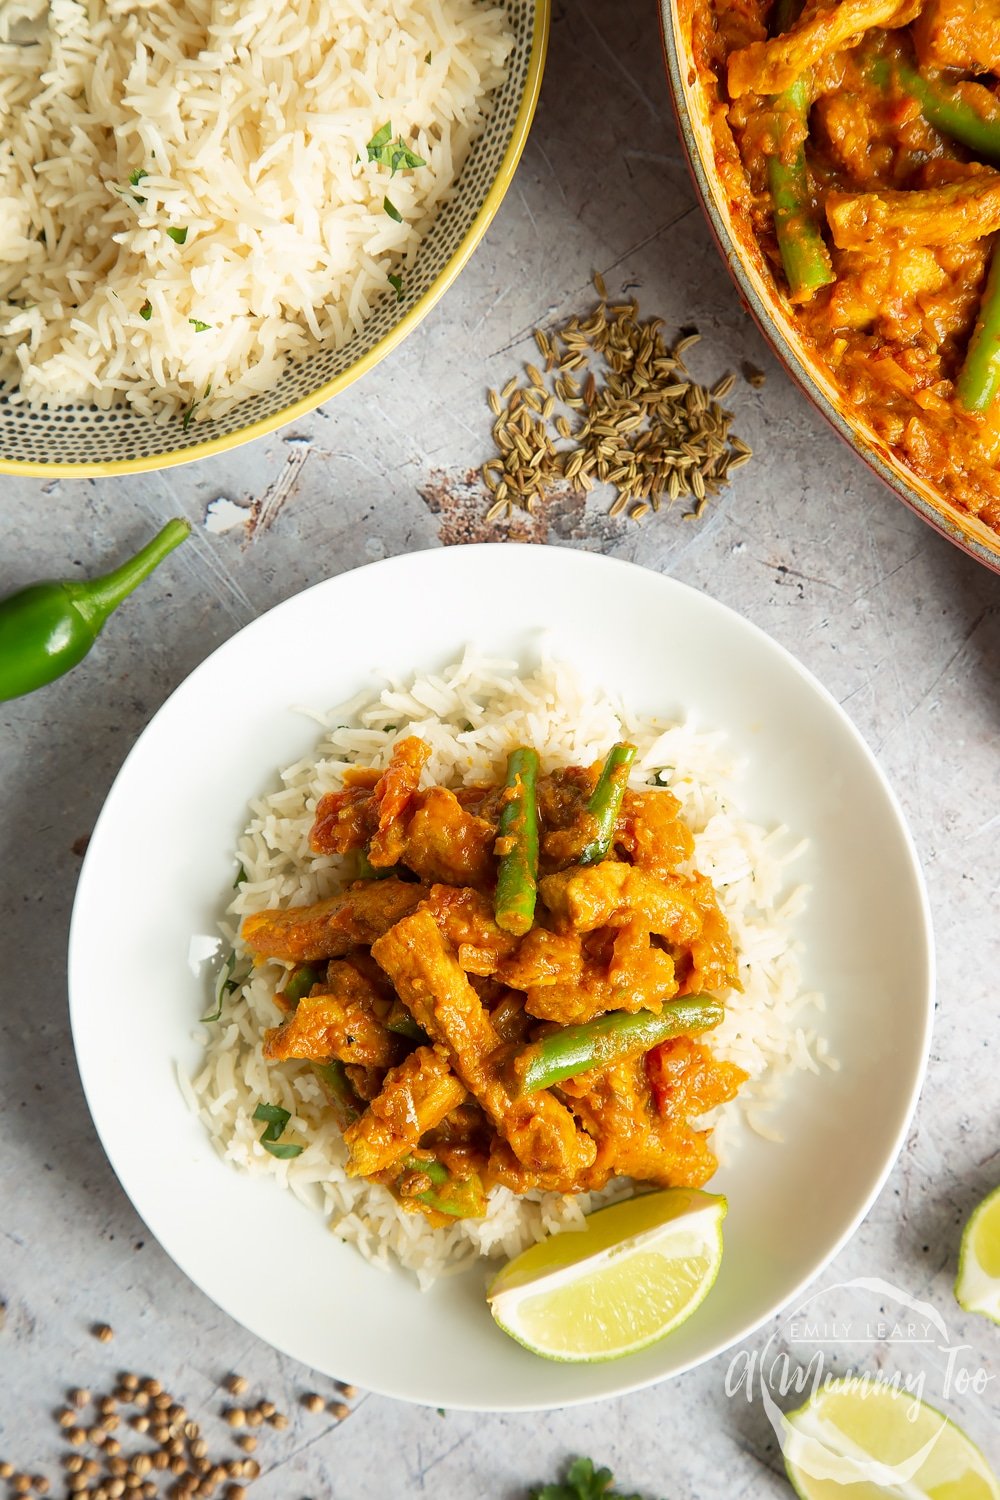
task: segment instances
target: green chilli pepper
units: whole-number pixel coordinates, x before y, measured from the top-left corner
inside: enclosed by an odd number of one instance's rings
[[[191,527],[187,520],[172,519],[136,556],[112,572],[91,581],[43,581],[25,588],[0,601],[0,701],[12,700],[42,687],[76,666],[90,649],[110,615],[177,545],[189,535]]]
[[[486,1213],[486,1201],[481,1179],[475,1171],[465,1178],[457,1178],[439,1159],[410,1156],[403,1161],[401,1176],[413,1171],[427,1177],[431,1184],[429,1188],[415,1195],[415,1200],[440,1213],[454,1218],[481,1217]]]
[[[562,1028],[520,1050],[512,1060],[512,1069],[521,1093],[531,1093],[551,1086],[566,1078],[642,1053],[672,1037],[710,1029],[721,1021],[725,1012],[722,1002],[707,996],[692,996],[665,1003],[659,1013],[649,1011],[607,1013],[588,1023]]]
[[[991,407],[1000,391],[1000,242],[994,252],[977,319],[957,383],[957,392],[962,405],[969,411],[985,412]]]

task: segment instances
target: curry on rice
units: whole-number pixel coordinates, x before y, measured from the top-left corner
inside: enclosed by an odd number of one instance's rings
[[[360,877],[342,892],[313,905],[260,910],[243,919],[242,939],[257,962],[274,958],[295,966],[277,1001],[285,1019],[266,1034],[264,1052],[269,1061],[308,1060],[320,1078],[349,1150],[347,1173],[386,1185],[401,1203],[441,1223],[485,1213],[488,1190],[589,1192],[617,1175],[656,1185],[701,1185],[717,1166],[699,1116],[734,1095],[747,1074],[713,1054],[703,1038],[725,1013],[716,993],[740,988],[733,942],[710,880],[689,871],[694,842],[677,800],[668,789],[633,790],[627,786],[633,746],[617,744],[602,766],[568,766],[542,774],[533,748],[511,751],[505,783],[421,787],[430,747],[413,734],[397,741],[385,770],[350,767],[341,789],[320,798],[309,840],[314,853],[357,859]]]
[[[992,528],[1000,530],[1000,258],[995,251],[1000,223],[1000,0],[805,0],[679,0],[690,28],[693,54],[710,97],[716,167],[744,239],[757,242],[810,350],[852,405],[905,467]]]

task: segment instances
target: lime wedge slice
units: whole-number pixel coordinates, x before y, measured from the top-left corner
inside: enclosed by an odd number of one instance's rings
[[[1000,1188],[996,1188],[974,1211],[963,1232],[955,1290],[956,1297],[962,1309],[981,1313],[1000,1324]]]
[[[694,1189],[678,1188],[644,1195],[593,1213],[582,1231],[554,1235],[517,1256],[497,1276],[486,1293],[494,1319],[505,1332],[540,1356],[563,1361],[590,1362],[614,1359],[639,1350],[666,1335],[694,1312],[715,1282],[722,1254],[721,1224],[727,1209],[726,1199]]]
[[[878,1500],[878,1496],[909,1500],[1000,1500],[1000,1485],[980,1451],[953,1421],[917,1398],[886,1383],[853,1376],[832,1383],[800,1409],[780,1418],[783,1454],[789,1478],[801,1500]]]

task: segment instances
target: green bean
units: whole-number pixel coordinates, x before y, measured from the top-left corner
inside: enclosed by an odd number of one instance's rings
[[[494,903],[496,924],[505,931],[518,935],[526,933],[532,926],[536,901],[538,856],[538,833],[536,803],[536,786],[539,758],[535,749],[519,747],[509,754],[497,845],[500,855],[498,874]]]
[[[309,995],[314,985],[321,982],[324,976],[324,970],[310,965],[302,965],[295,968],[284,988],[279,994],[278,999],[293,1009],[301,999]]]
[[[985,412],[991,407],[1000,391],[1000,238],[992,254],[992,261],[975,326],[957,383],[957,392],[962,405],[969,411]]]
[[[355,1092],[347,1076],[344,1064],[336,1059],[321,1063],[313,1063],[313,1071],[320,1081],[341,1131],[359,1118],[364,1110],[364,1105]]]
[[[402,1162],[402,1173],[414,1172],[429,1177],[431,1187],[413,1196],[415,1200],[440,1213],[454,1218],[481,1217],[486,1213],[486,1201],[481,1179],[475,1171],[465,1178],[456,1177],[438,1158],[409,1156]]]
[[[630,767],[636,753],[636,746],[622,742],[613,746],[607,757],[587,807],[588,814],[596,820],[597,828],[595,836],[584,848],[579,861],[583,865],[595,863],[605,858],[611,846],[617,819],[628,780]]]
[[[366,849],[359,849],[357,860],[357,879],[379,880],[399,874],[397,866],[376,867],[372,865]]]
[[[393,1002],[384,1024],[387,1030],[425,1045],[428,1041],[427,1035],[415,1020],[405,1005],[397,998]]]
[[[804,145],[802,143],[790,163],[776,153],[768,157],[767,169],[776,238],[792,301],[798,304],[807,301],[820,289],[836,280],[831,259],[814,211]],[[808,118],[811,101],[808,81],[804,77],[797,80],[775,99],[772,116],[777,134],[793,129],[804,141],[808,133]],[[779,35],[793,26],[802,7],[798,0],[778,0],[772,15],[772,35]]]
[[[563,1079],[643,1053],[671,1037],[710,1029],[721,1021],[725,1013],[723,1004],[710,996],[691,996],[665,1003],[660,1012],[611,1012],[585,1024],[561,1028],[521,1049],[512,1060],[511,1067],[521,1093],[531,1093],[550,1087]]]
[[[871,64],[867,74],[879,88],[886,92],[894,84],[917,102],[925,119],[940,132],[959,142],[978,154],[1000,162],[1000,109],[992,119],[984,115],[958,89],[925,77],[907,62],[878,58]]]

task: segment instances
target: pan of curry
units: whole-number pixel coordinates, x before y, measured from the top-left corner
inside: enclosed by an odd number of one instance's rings
[[[1000,4],[993,0],[794,0],[661,0],[661,24],[674,105],[692,172],[715,236],[746,304],[788,370],[839,432],[906,504],[963,549],[1000,572],[1000,71]]]

